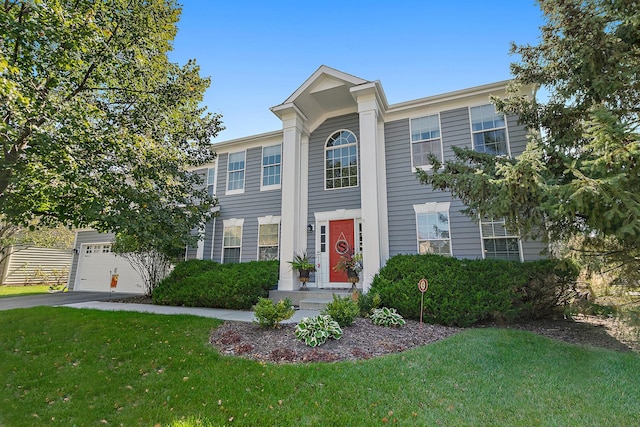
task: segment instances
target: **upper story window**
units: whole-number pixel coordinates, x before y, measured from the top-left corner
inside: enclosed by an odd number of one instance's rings
[[[411,142],[412,164],[412,168],[421,167],[426,169],[431,167],[428,157],[430,153],[443,161],[439,115],[435,114],[428,116],[411,119],[410,123],[411,133]]]
[[[245,151],[242,152],[230,153],[228,157],[227,178],[227,194],[235,194],[244,192],[245,168]]]
[[[522,259],[520,249],[519,238],[506,229],[504,220],[495,220],[492,218],[486,218],[480,221],[480,228],[482,240],[483,252],[485,258],[492,258],[519,261]]]
[[[473,147],[475,151],[482,152],[494,155],[509,155],[509,151],[506,126],[506,122],[504,114],[495,112],[495,107],[491,104],[470,108],[472,128]]]
[[[206,181],[208,193],[210,195],[214,195],[215,193],[215,188],[216,168],[214,167],[210,167],[207,171],[207,181]]]
[[[261,189],[264,190],[280,188],[281,180],[281,153],[282,147],[280,144],[275,146],[263,147],[262,154],[262,178]]]
[[[358,186],[358,165],[357,140],[354,134],[347,130],[341,130],[334,133],[328,138],[325,148],[325,189],[345,188]]]

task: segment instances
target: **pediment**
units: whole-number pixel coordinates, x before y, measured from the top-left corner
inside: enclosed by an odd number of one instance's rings
[[[290,96],[281,104],[270,109],[278,116],[281,108],[286,105],[294,105],[306,117],[311,128],[325,117],[352,111],[357,111],[357,105],[350,91],[351,87],[368,83],[368,81],[337,70],[326,66],[321,66]]]

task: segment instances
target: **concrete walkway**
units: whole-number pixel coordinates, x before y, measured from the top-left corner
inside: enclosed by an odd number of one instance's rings
[[[252,322],[255,321],[254,312],[250,311],[189,307],[179,307],[144,304],[120,303],[100,301],[89,301],[66,304],[62,306],[83,309],[93,309],[111,311],[129,311],[170,315],[175,314],[182,314],[213,318],[222,320]],[[315,310],[297,310],[292,318],[291,318],[280,323],[297,323],[304,317],[311,317],[319,315],[319,311]]]

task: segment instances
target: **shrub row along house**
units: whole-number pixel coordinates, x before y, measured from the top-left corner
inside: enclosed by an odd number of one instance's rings
[[[362,254],[363,264],[359,285],[366,291],[373,277],[391,256],[398,254],[436,253],[465,258],[500,258],[525,261],[539,258],[545,244],[539,241],[524,241],[506,231],[500,219],[472,219],[459,212],[465,207],[449,194],[420,184],[415,175],[415,168],[431,169],[427,156],[431,153],[443,160],[453,158],[452,146],[464,146],[496,155],[517,156],[526,146],[526,129],[517,123],[517,118],[497,113],[489,101],[489,95],[503,96],[508,82],[501,82],[389,105],[379,81],[368,81],[322,65],[285,102],[270,109],[282,120],[282,130],[215,144],[217,160],[199,171],[206,177],[207,190],[219,198],[219,216],[206,227],[204,240],[196,247],[186,250],[186,258],[210,259],[222,263],[280,258],[279,290],[296,290],[300,285],[288,262],[297,254],[305,252],[313,256],[316,269],[309,282],[310,288],[343,288],[348,286],[346,272],[333,269],[342,255],[355,251]],[[112,236],[87,230],[78,232],[75,245],[77,252],[70,276],[70,287],[77,289],[107,290],[114,267],[124,272],[126,268],[108,249]],[[143,291],[127,273],[118,284],[118,291]],[[99,269],[104,278],[96,281]]]

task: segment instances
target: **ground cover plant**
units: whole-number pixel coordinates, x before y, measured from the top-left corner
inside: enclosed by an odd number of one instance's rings
[[[211,261],[201,260],[192,260],[178,264],[169,276],[160,282],[153,292],[153,303],[163,305],[204,307],[250,310],[258,301],[260,297],[267,298],[269,289],[277,284],[279,273],[279,261],[256,261],[232,264],[219,264]]]
[[[640,410],[640,357],[636,354],[570,345],[523,331],[495,329],[470,329],[445,340],[399,354],[357,362],[275,365],[219,355],[208,342],[210,330],[220,324],[217,320],[187,316],[168,316],[123,312],[106,312],[65,308],[43,307],[4,311],[0,317],[0,370],[0,424],[9,426],[54,425],[171,425],[175,426],[242,425],[340,425],[363,426],[390,424],[423,426],[428,425],[638,425]]]

